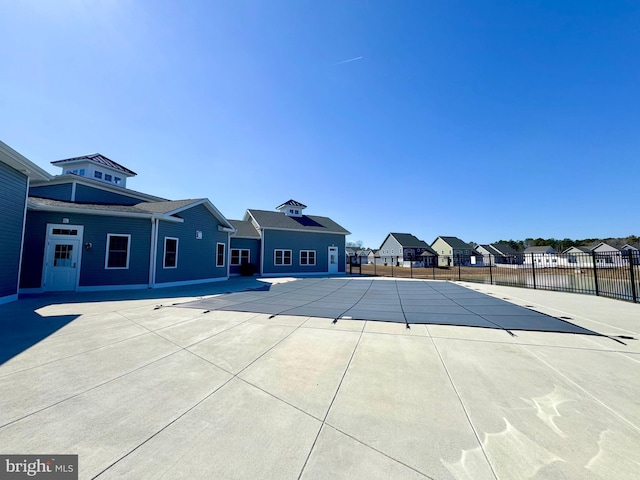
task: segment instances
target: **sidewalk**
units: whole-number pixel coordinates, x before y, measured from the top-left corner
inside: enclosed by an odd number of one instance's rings
[[[401,479],[636,478],[640,455],[640,341],[569,334],[517,331],[513,337],[503,330],[467,327],[399,324],[351,320],[332,324],[332,319],[264,314],[199,310],[178,305],[213,294],[259,287],[264,284],[254,279],[237,279],[221,284],[163,291],[40,296],[0,307],[0,352],[9,357],[0,367],[0,453],[79,454],[80,478],[143,478]],[[471,289],[558,317],[569,317],[571,322],[607,335],[640,338],[640,305],[596,297],[461,282]],[[13,345],[22,342],[24,349],[8,353]]]

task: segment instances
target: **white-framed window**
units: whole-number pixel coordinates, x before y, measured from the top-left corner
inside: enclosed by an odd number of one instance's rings
[[[112,180],[112,175],[108,174],[105,174],[104,179],[106,181],[111,182]]]
[[[300,253],[300,259],[299,264],[302,266],[311,266],[316,265],[316,251],[314,250],[301,250]]]
[[[230,266],[238,266],[244,263],[250,263],[250,249],[239,249],[231,248],[231,255]]]
[[[98,171],[94,171],[94,177],[98,179],[102,179],[102,172]]]
[[[164,251],[163,268],[168,269],[177,268],[178,258],[178,245],[179,239],[172,237],[165,237],[164,242]]]
[[[114,177],[114,183],[119,185],[120,184],[122,183],[122,179],[119,177]]]
[[[224,267],[225,265],[225,244],[223,243],[217,243],[216,252],[216,266],[219,267]]]
[[[105,261],[105,269],[128,269],[129,267],[130,250],[131,234],[107,234],[107,239]]]
[[[292,263],[291,259],[292,257],[292,251],[285,249],[275,249],[274,252],[274,265],[286,266],[290,266]]]

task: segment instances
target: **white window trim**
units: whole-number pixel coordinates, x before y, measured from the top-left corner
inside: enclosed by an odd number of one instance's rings
[[[316,250],[300,250],[299,261],[299,265],[302,266],[315,266],[316,264],[316,259],[317,255]],[[308,262],[309,258],[309,254],[311,251],[314,255],[313,256],[314,263],[307,263],[302,264],[302,256],[303,252],[307,252],[307,262]]]
[[[226,244],[224,243],[217,242],[216,245],[216,267],[225,267],[226,246]],[[223,246],[222,259],[222,264],[218,263],[219,256],[218,253],[218,249],[221,244]]]
[[[129,269],[129,265],[131,249],[131,234],[117,234],[107,233],[107,239],[105,255],[105,269],[110,270],[124,270]],[[110,239],[112,236],[123,237],[127,237],[127,250],[126,267],[108,267]]]
[[[273,260],[274,266],[291,266],[292,264],[292,250],[290,249],[274,249],[274,258]],[[283,263],[280,264],[276,263],[276,256],[277,252],[283,252],[282,257]],[[289,252],[289,263],[284,263],[285,257],[284,252]]]
[[[234,248],[230,248],[230,266],[240,266],[242,263],[242,252],[247,252],[247,260],[249,264],[251,261],[251,253],[250,249]],[[233,257],[233,251],[236,250],[239,252],[238,257],[239,263],[233,263],[232,259]]]
[[[178,266],[178,260],[179,242],[179,238],[173,237],[164,237],[164,241],[163,262],[163,269],[176,269]],[[176,242],[176,250],[175,254],[176,254],[175,266],[167,266],[166,264],[167,244],[167,240],[175,240]]]

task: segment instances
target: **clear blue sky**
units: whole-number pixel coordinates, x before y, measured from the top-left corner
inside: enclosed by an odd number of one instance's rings
[[[272,209],[291,197],[308,205],[306,213],[329,216],[353,233],[348,239],[376,248],[390,231],[411,233],[430,243],[439,235],[451,235],[479,243],[530,237],[581,238],[640,234],[640,3],[632,1],[278,1],[182,1],[0,0],[0,139],[52,173],[59,171],[48,162],[98,151],[138,173],[128,184],[129,188],[173,199],[208,197],[229,219],[241,218],[246,208]]]

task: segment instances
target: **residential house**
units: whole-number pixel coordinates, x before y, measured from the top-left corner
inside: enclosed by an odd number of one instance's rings
[[[50,174],[4,143],[0,141],[0,215],[3,221],[3,227],[0,231],[0,266],[0,305],[18,299],[20,273],[22,268],[22,252],[25,235],[25,221],[27,210],[27,199],[30,182],[37,181],[45,181],[51,178]]]
[[[483,257],[483,263],[486,265],[503,265],[507,264],[511,265],[522,264],[522,255],[508,245],[503,243],[498,243],[494,244],[488,244],[478,245],[475,250]]]
[[[558,257],[555,250],[550,246],[532,246],[525,249],[523,253],[523,263],[526,265],[535,265],[536,268],[541,268],[558,267]]]
[[[439,236],[432,242],[431,247],[438,256],[438,266],[441,267],[476,264],[478,256],[473,247],[456,237],[450,236]]]
[[[328,217],[309,215],[302,213],[306,206],[294,200],[289,200],[276,208],[276,211],[248,209],[242,221],[251,223],[260,236],[260,252],[257,267],[260,274],[266,276],[277,276],[299,274],[344,274],[346,270],[345,237],[351,233]],[[231,237],[231,249],[238,247],[237,239]]]
[[[376,259],[378,255],[379,249],[371,249],[368,254],[367,257],[367,263],[370,264],[374,264],[376,263]]]
[[[563,251],[563,260],[568,266],[587,267],[593,267],[594,262],[599,267],[609,267],[620,266],[624,263],[622,251],[617,248],[610,245],[605,242],[599,242],[592,245],[586,246],[573,246]]]
[[[126,178],[136,175],[131,170],[99,154],[52,162],[66,171],[73,166],[72,170],[50,180],[33,182],[29,190],[20,292],[67,291],[151,288],[201,283],[227,279],[229,275],[227,252],[230,234],[236,230],[207,198],[172,201],[125,188]],[[98,171],[103,172],[102,179],[95,176]],[[112,180],[118,171],[118,184]]]
[[[379,263],[386,265],[390,265],[406,267],[415,266],[431,266],[437,256],[427,243],[408,233],[392,233],[387,235],[378,251],[379,259]],[[426,252],[426,255],[422,255]]]

